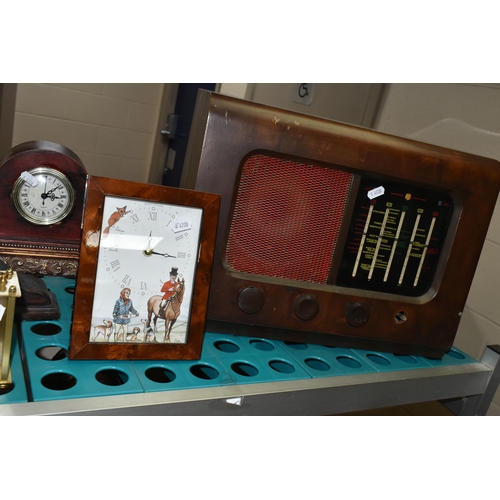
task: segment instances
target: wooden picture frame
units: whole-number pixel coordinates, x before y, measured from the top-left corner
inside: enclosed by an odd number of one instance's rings
[[[94,176],[90,176],[88,183],[71,336],[69,359],[191,360],[200,359],[203,339],[220,199],[220,195]],[[162,318],[161,305],[165,311]]]

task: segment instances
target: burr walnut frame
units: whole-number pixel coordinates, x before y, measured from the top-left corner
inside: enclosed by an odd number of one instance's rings
[[[171,360],[200,358],[204,333],[206,312],[220,197],[217,195],[166,187],[91,176],[88,183],[79,266],[76,289],[74,313],[69,354],[69,359],[158,359]],[[198,248],[194,249],[197,253],[197,259],[191,304],[188,320],[188,333],[186,343],[126,342],[114,342],[98,343],[90,341],[92,307],[95,293],[100,284],[96,279],[99,251],[103,241],[101,230],[107,223],[107,218],[103,220],[103,209],[107,196],[114,196],[147,202],[164,203],[181,206],[202,209],[202,216]]]

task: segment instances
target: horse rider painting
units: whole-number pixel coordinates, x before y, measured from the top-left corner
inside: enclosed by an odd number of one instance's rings
[[[168,303],[176,292],[179,286],[179,282],[177,281],[178,273],[178,267],[172,267],[170,274],[170,279],[164,283],[161,289],[161,292],[164,293],[160,307],[160,316],[163,315]]]

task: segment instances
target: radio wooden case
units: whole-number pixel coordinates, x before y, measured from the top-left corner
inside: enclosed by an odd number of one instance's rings
[[[497,161],[339,123],[207,92],[199,92],[184,172],[184,185],[194,184],[196,189],[222,195],[209,302],[207,329],[234,334],[255,335],[288,341],[381,350],[439,358],[452,346],[500,188],[500,165]]]

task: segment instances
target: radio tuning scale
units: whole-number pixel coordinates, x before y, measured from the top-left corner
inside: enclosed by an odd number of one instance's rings
[[[341,286],[352,287],[409,296],[418,296],[424,294],[429,288],[435,273],[453,209],[453,199],[445,192],[435,190],[423,189],[397,182],[386,183],[378,188],[373,188],[374,179],[362,179],[357,198],[337,282]]]

